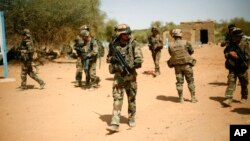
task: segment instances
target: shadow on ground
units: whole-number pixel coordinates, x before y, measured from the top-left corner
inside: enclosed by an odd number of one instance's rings
[[[209,97],[210,99],[220,103],[222,107],[225,107],[223,108],[227,107],[229,107],[222,102],[227,99],[224,97],[216,96],[218,97]],[[233,103],[239,103],[241,102],[237,100],[233,100]]]
[[[227,83],[223,82],[211,82],[207,84],[210,84],[208,85],[221,86],[227,86]]]
[[[175,103],[179,103],[179,97],[169,96],[162,95],[158,95],[156,98],[156,99],[166,101],[174,102]],[[189,100],[184,98],[184,101],[191,101]]]
[[[248,115],[250,114],[250,108],[236,108],[232,110],[231,111],[231,112],[235,112],[239,114]]]

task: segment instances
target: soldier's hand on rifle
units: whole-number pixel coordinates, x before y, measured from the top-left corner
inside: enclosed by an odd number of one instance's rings
[[[230,51],[229,53],[232,58],[237,59],[238,57],[237,53],[234,51]]]
[[[117,63],[118,61],[116,57],[112,56],[110,59],[110,63]]]
[[[91,54],[86,54],[88,55],[84,56],[84,60],[89,59],[91,58]]]

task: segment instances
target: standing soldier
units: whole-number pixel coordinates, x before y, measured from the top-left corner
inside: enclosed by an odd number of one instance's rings
[[[22,79],[21,86],[19,88],[23,90],[27,89],[26,80],[27,82],[27,74],[33,79],[39,83],[40,85],[40,89],[43,89],[45,85],[45,82],[39,78],[38,77],[34,72],[32,66],[32,59],[34,50],[33,45],[33,41],[32,41],[30,33],[28,29],[24,29],[23,34],[22,32],[23,38],[18,49],[17,49],[20,55],[21,67],[21,81]]]
[[[248,73],[247,71],[249,67],[250,61],[250,47],[249,42],[245,41],[242,40],[243,33],[241,29],[239,28],[234,28],[232,32],[232,36],[233,42],[227,46],[224,52],[226,60],[225,67],[229,70],[228,79],[228,85],[225,94],[226,100],[222,102],[230,107],[233,99],[233,93],[235,89],[236,85],[237,78],[238,78],[241,86],[241,103],[245,103],[247,101],[248,97],[248,89],[247,87],[249,82],[248,79]]]
[[[163,41],[159,31],[157,28],[158,27],[153,26],[151,29],[152,35],[149,36],[148,40],[148,44],[150,51],[151,51],[153,60],[155,65],[155,69],[154,76],[160,75],[160,67],[159,63],[161,55],[161,51],[163,47]]]
[[[232,24],[228,25],[228,32],[225,37],[225,40],[221,43],[221,47],[227,46],[233,42],[232,39],[232,32],[234,28],[236,28],[235,24]]]
[[[86,77],[86,83],[85,85],[89,87],[93,86],[94,87],[98,87],[99,85],[100,79],[97,75],[96,77],[96,64],[98,52],[98,45],[96,40],[90,36],[90,35],[89,31],[85,30],[82,30],[80,34],[81,37],[84,43],[82,49],[83,56],[82,57],[82,62]]]
[[[76,69],[75,81],[76,79],[77,86],[81,87],[82,85],[82,73],[83,69],[82,58],[83,54],[82,52],[83,42],[82,38],[78,35],[75,40],[74,49],[75,49],[77,54],[76,68],[77,70]],[[89,27],[86,25],[84,25],[80,27],[80,31],[86,30],[89,31]]]
[[[110,43],[109,48],[109,52],[107,56],[107,62],[111,64],[109,64],[109,70],[111,74],[114,74],[114,78],[112,90],[113,94],[113,113],[111,121],[111,125],[106,129],[112,132],[118,131],[120,121],[121,112],[123,101],[124,89],[126,93],[128,98],[128,119],[129,119],[128,123],[130,127],[135,127],[136,102],[137,86],[137,82],[136,78],[137,76],[136,69],[140,68],[143,62],[142,53],[140,48],[137,44],[135,40],[131,36],[131,30],[129,26],[125,24],[119,24],[116,31],[117,33],[115,39]]]
[[[171,57],[170,58],[167,63],[170,68],[174,67],[175,68],[176,80],[177,80],[176,85],[179,97],[180,103],[183,103],[184,99],[183,98],[183,89],[184,77],[185,77],[188,84],[188,87],[191,94],[191,102],[196,104],[197,100],[195,96],[195,87],[194,83],[193,70],[192,68],[195,64],[196,60],[191,56],[194,52],[193,48],[192,48],[191,44],[186,41],[182,40],[182,33],[180,29],[175,29],[172,31],[172,35],[174,39],[175,40],[173,45],[169,47],[169,53]]]

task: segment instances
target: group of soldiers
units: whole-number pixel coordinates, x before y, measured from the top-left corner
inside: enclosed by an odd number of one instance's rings
[[[114,79],[112,87],[113,101],[113,111],[110,126],[108,126],[107,130],[114,132],[119,130],[120,119],[123,102],[124,93],[125,91],[128,98],[128,124],[131,128],[135,126],[136,103],[137,87],[137,74],[136,70],[142,67],[143,57],[141,49],[132,35],[130,27],[126,24],[120,24],[114,27],[115,34],[112,37],[112,41],[110,42],[106,60],[109,66],[109,73],[114,75]],[[248,97],[248,91],[247,87],[248,83],[248,77],[247,70],[249,66],[250,58],[250,52],[249,43],[241,41],[243,33],[242,30],[234,26],[232,30],[230,24],[229,29],[229,34],[224,43],[226,47],[224,51],[226,59],[225,67],[229,70],[228,81],[228,86],[226,90],[226,99],[224,103],[229,106],[232,102],[233,95],[236,85],[236,79],[239,78],[241,86],[241,102],[246,102]],[[176,87],[180,103],[184,103],[183,92],[184,77],[186,79],[191,96],[191,102],[194,103],[198,102],[195,93],[195,88],[193,70],[196,60],[191,56],[194,52],[192,45],[188,42],[182,39],[182,31],[179,29],[174,29],[171,31],[174,42],[168,49],[170,56],[171,56],[167,62],[168,66],[175,69],[176,83]],[[75,78],[78,86],[82,87],[82,72],[85,71],[85,86],[92,87],[98,87],[101,79],[96,74],[96,63],[98,55],[98,42],[95,38],[91,36],[88,26],[84,25],[80,28],[80,32],[75,40],[75,44],[74,46],[77,53],[76,72]],[[30,32],[24,31],[23,38],[20,47],[22,67],[22,72],[21,77],[22,81],[20,89],[26,89],[26,76],[28,74],[40,84],[40,88],[43,89],[45,84],[33,71],[31,66],[32,44]],[[154,77],[160,75],[160,67],[159,62],[163,45],[162,37],[157,27],[152,27],[151,30],[152,34],[148,37],[148,42],[149,49],[152,53],[152,57],[155,65]]]

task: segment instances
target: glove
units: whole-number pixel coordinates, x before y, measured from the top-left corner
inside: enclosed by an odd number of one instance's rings
[[[116,57],[112,56],[110,59],[110,63],[117,63],[118,61]]]
[[[136,68],[141,68],[142,64],[140,63],[136,63],[134,64],[134,68],[138,69]]]
[[[91,58],[91,54],[87,54],[84,58],[86,61],[86,59],[90,59]]]

